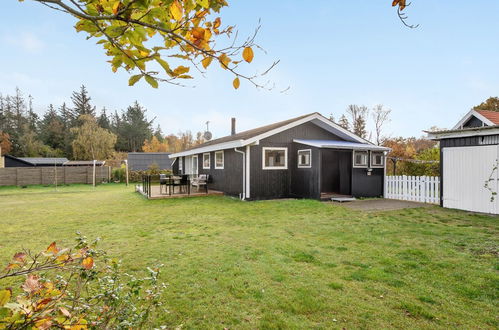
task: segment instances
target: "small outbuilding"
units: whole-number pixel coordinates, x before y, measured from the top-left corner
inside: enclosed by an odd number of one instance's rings
[[[441,190],[441,206],[448,208],[495,214],[499,214],[499,197],[497,193],[499,189],[498,161],[499,157],[499,113],[488,111],[479,111],[471,110],[453,129],[434,132],[427,132],[430,139],[440,141]]]
[[[6,168],[11,167],[37,167],[62,166],[69,160],[66,158],[55,158],[33,157],[16,157],[9,155],[4,155],[4,165]]]
[[[128,155],[128,162],[129,170],[134,171],[145,171],[156,165],[159,170],[172,170],[172,162],[173,160],[168,157],[172,153],[164,152],[129,152]]]

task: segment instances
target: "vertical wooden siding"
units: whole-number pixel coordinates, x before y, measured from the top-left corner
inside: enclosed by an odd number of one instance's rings
[[[0,186],[19,185],[19,186],[30,185],[50,185],[55,183],[55,174],[57,174],[57,184],[68,184],[77,183],[92,184],[93,180],[93,167],[89,166],[80,166],[78,167],[57,167],[57,171],[56,173],[54,167],[26,167],[4,168],[0,168]],[[100,182],[109,180],[109,166],[104,166],[102,167],[96,167],[96,183],[100,183]]]
[[[292,139],[312,139],[335,140],[344,140],[339,137],[323,129],[312,123],[308,122],[267,138],[261,140],[259,144],[251,147],[251,198],[256,199],[262,199],[292,197],[317,198],[320,194],[318,177],[320,170],[320,162],[317,157],[317,152],[312,151],[313,164],[311,171],[301,170],[297,169],[296,144]],[[284,147],[288,148],[288,170],[262,170],[262,147]],[[309,173],[305,176],[311,180],[303,186],[305,178],[298,178],[300,173]],[[312,149],[309,147],[303,147],[303,149]]]

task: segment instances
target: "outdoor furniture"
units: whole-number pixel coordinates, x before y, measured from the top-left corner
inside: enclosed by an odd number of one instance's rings
[[[209,175],[205,174],[199,174],[197,178],[193,178],[191,183],[192,185],[192,186],[196,187],[198,191],[201,186],[204,186],[205,188],[206,193],[208,193],[208,187]]]
[[[160,194],[163,194],[163,187],[165,187],[165,193],[170,195],[175,194],[175,187],[179,187],[179,193],[185,193],[190,194],[190,185],[189,176],[187,175],[178,176],[172,175],[160,174]]]

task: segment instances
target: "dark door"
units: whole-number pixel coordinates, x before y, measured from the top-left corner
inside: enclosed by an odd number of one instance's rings
[[[322,150],[321,165],[321,192],[326,193],[335,193],[347,195],[351,195],[351,184],[352,162],[352,156],[351,151],[330,150],[324,149]]]

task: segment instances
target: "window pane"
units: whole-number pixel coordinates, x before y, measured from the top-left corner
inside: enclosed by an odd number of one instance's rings
[[[356,166],[363,166],[367,165],[367,152],[362,152],[356,151],[355,153],[354,162]]]
[[[210,167],[210,156],[209,154],[205,154],[204,156],[203,154],[203,167],[208,168]]]
[[[216,167],[223,167],[224,163],[223,162],[223,154],[222,152],[218,152],[216,153],[215,154],[215,160],[216,164],[215,162]]]
[[[283,150],[265,150],[265,166],[268,167],[283,167],[286,165],[285,162],[285,151]]]
[[[305,151],[299,151],[298,154],[298,165],[301,166],[310,166],[310,163],[311,151],[307,150]]]

